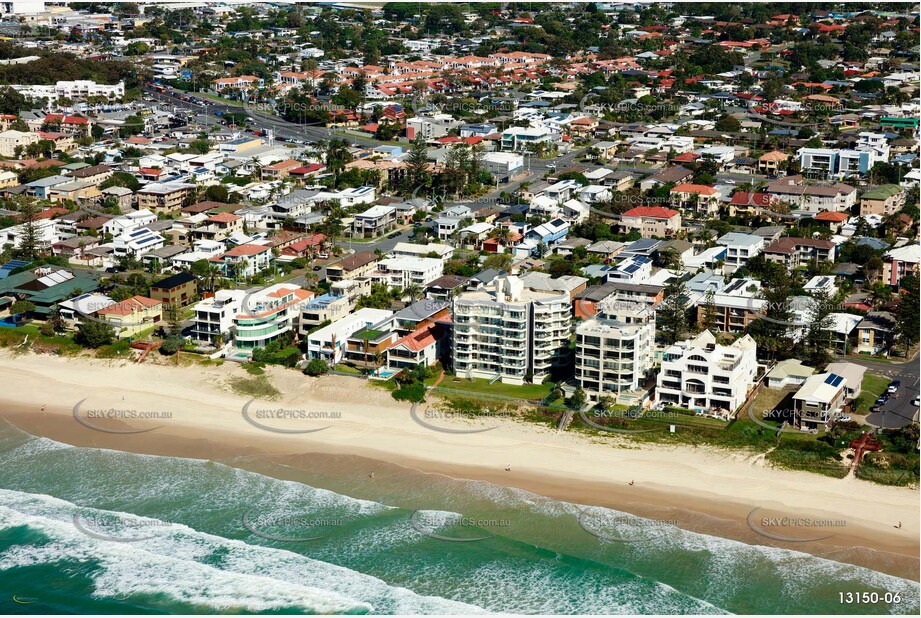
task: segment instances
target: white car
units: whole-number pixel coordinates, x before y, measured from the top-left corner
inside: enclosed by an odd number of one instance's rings
[[[912,405],[917,406],[915,407],[921,406],[921,397],[917,397],[911,401]]]
[[[845,415],[838,417],[837,421],[842,422],[849,422],[853,419],[848,415]]]
[[[736,181],[731,179],[724,180],[725,184],[731,185],[735,185],[736,183]]]

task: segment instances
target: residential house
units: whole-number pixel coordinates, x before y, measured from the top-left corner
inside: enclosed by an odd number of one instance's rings
[[[756,342],[747,334],[729,345],[717,344],[715,336],[707,330],[693,338],[677,343],[666,350],[663,356],[661,368],[657,377],[656,402],[702,411],[719,410],[730,416],[745,402],[754,384],[757,375]]]
[[[136,295],[128,299],[113,303],[108,306],[97,311],[96,316],[113,327],[118,338],[134,337],[142,332],[155,326],[162,319],[163,305],[161,301],[138,295]]]
[[[150,287],[150,297],[161,302],[166,305],[175,305],[184,306],[190,303],[198,294],[197,278],[189,272],[181,272],[152,283]]]

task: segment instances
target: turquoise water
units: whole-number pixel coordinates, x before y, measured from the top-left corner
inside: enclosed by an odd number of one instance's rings
[[[685,531],[670,525],[648,525],[608,509],[582,507],[480,482],[462,481],[381,466],[372,477],[353,459],[304,455],[295,466],[241,458],[220,463],[68,446],[0,424],[0,612],[7,613],[385,613],[733,613],[918,613],[918,584],[859,567],[780,548],[753,545]],[[838,592],[843,590],[900,593],[898,605],[840,606]],[[475,526],[456,520],[459,513],[476,520]]]

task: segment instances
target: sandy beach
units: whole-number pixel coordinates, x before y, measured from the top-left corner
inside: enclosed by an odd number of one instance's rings
[[[852,478],[838,479],[765,467],[760,457],[740,452],[635,444],[615,436],[590,436],[502,418],[476,420],[426,417],[424,403],[418,415],[432,425],[455,430],[492,429],[478,433],[441,433],[425,427],[411,418],[409,405],[393,400],[388,392],[343,375],[309,379],[298,372],[272,367],[265,373],[282,395],[274,401],[257,400],[234,393],[230,381],[252,377],[237,365],[184,367],[10,353],[0,350],[0,415],[23,430],[71,444],[153,454],[214,459],[243,454],[269,454],[281,458],[308,453],[346,455],[458,478],[481,480],[519,488],[564,501],[610,507],[650,518],[667,515],[688,530],[817,554],[915,580],[919,579],[919,491],[880,486]],[[745,520],[758,506],[763,514],[801,518],[846,520],[829,538],[807,542],[773,541],[752,531]],[[160,418],[98,419],[89,424],[117,430],[154,429],[143,433],[110,433],[93,429],[73,418],[75,405],[84,421],[95,410],[137,410]],[[261,412],[280,408],[314,419],[270,419]],[[340,413],[338,418],[314,418],[325,411]],[[289,431],[319,430],[308,433],[279,433],[270,429]],[[249,402],[249,419],[248,423],[241,410]]]

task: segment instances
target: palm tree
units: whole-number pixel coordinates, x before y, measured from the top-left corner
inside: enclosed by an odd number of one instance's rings
[[[412,284],[404,288],[403,292],[404,296],[409,296],[410,302],[414,302],[417,298],[421,297],[422,289],[419,285]]]

